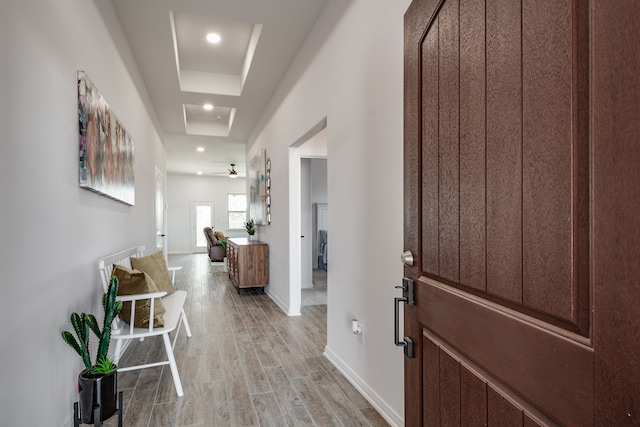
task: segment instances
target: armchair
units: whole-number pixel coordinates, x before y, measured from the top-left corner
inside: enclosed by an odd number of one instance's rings
[[[222,261],[226,255],[226,251],[223,245],[215,235],[213,229],[210,227],[205,227],[203,230],[207,240],[207,250],[209,257],[211,261]]]

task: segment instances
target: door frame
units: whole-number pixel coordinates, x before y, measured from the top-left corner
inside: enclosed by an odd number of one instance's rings
[[[323,118],[319,123],[314,126],[288,148],[289,166],[289,276],[289,301],[287,314],[290,316],[297,316],[301,315],[300,309],[301,305],[301,287],[302,275],[301,266],[302,262],[301,255],[302,250],[301,237],[301,220],[300,216],[301,212],[301,159],[304,157],[328,158],[328,154],[314,156],[304,153],[300,147],[302,146],[314,136],[327,127],[327,119]]]
[[[164,258],[167,260],[168,253],[166,232],[167,228],[167,204],[165,200],[166,199],[165,182],[163,172],[155,165],[155,193],[154,191],[155,199],[155,240],[156,251],[162,250]]]

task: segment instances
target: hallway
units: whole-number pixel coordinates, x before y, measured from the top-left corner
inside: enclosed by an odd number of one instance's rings
[[[185,308],[193,335],[189,340],[181,330],[175,352],[185,394],[182,398],[177,398],[168,366],[120,373],[118,377],[119,389],[124,391],[124,426],[298,426],[384,426],[388,425],[378,413],[346,379],[322,356],[326,342],[326,305],[303,307],[301,317],[287,317],[267,295],[238,295],[222,266],[211,264],[205,254],[170,255],[170,266],[185,266],[176,276],[177,287],[189,291]],[[143,342],[132,343],[120,365],[125,366],[145,360],[158,361],[164,354],[161,339],[148,339]],[[114,416],[104,426],[117,426],[117,420]]]
[[[327,272],[322,270],[314,269],[312,275],[313,288],[301,289],[301,306],[313,306],[322,305],[326,306],[327,302]]]

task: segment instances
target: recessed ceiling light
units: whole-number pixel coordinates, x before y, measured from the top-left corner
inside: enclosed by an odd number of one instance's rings
[[[211,33],[207,34],[206,38],[209,43],[216,44],[220,42],[221,40],[221,38],[219,34],[215,33]]]
[[[203,152],[205,151],[204,147],[197,147],[197,151],[199,152]]]
[[[202,171],[198,171],[197,174],[197,175],[201,175],[204,173]]]
[[[220,115],[216,116],[217,119],[221,119],[224,118]]]
[[[208,103],[203,105],[203,108],[208,111],[212,110],[214,108],[212,104],[208,104]]]

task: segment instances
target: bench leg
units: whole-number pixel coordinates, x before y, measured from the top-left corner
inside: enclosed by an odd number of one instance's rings
[[[187,320],[186,314],[184,311],[184,309],[182,309],[182,315],[181,313],[183,323],[184,325],[187,336],[187,337],[191,337],[192,336],[188,321]]]
[[[170,339],[168,333],[162,335],[170,367],[176,391],[178,397],[183,396],[183,391],[180,378],[175,359],[172,348],[171,340]]]
[[[123,346],[122,340],[118,339],[117,341],[116,339],[116,344],[114,352],[114,362],[117,366],[122,355],[122,344]]]

